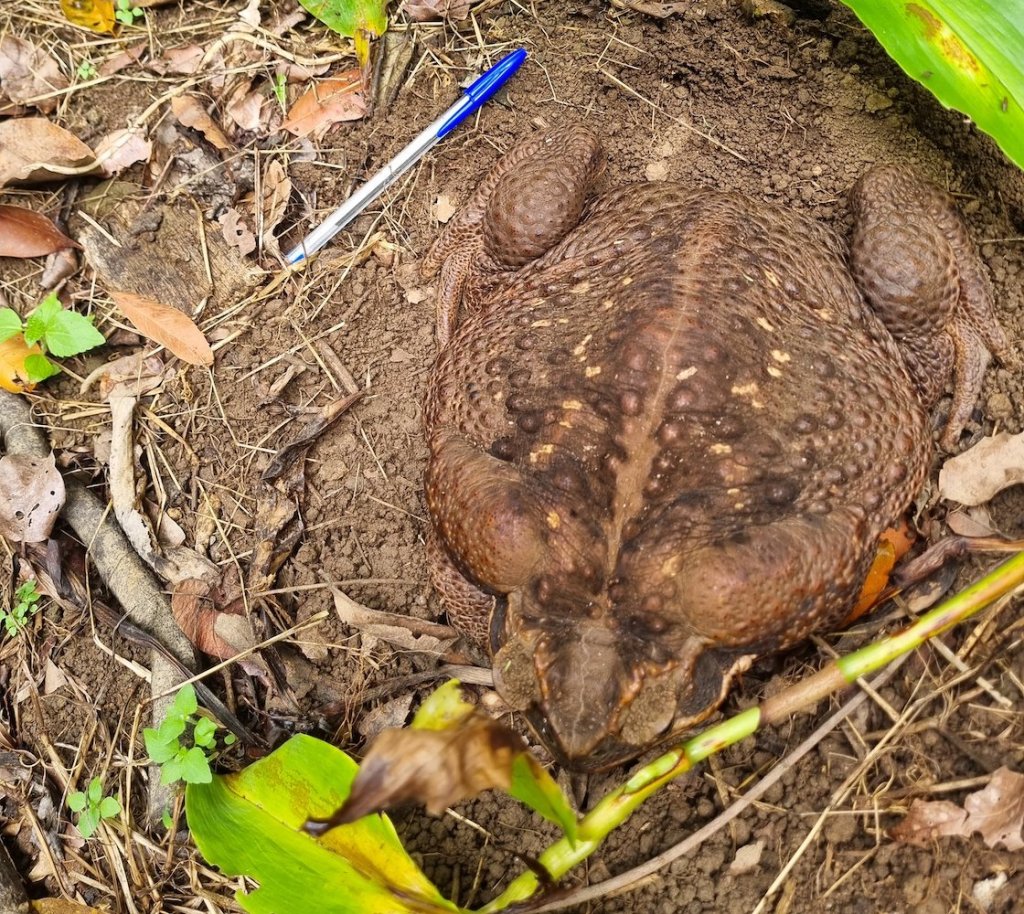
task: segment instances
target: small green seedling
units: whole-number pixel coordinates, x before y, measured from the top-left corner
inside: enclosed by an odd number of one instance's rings
[[[194,687],[187,683],[178,692],[171,707],[157,729],[147,728],[142,732],[150,760],[161,767],[161,783],[166,786],[181,781],[187,784],[209,783],[212,779],[210,761],[216,749],[216,736],[217,726],[211,719],[197,715],[198,705]],[[236,739],[229,733],[222,741],[225,746],[232,744]]]
[[[91,60],[86,59],[80,62],[76,70],[76,74],[79,80],[86,81],[95,78],[98,74],[98,70]]]
[[[11,308],[0,308],[0,344],[21,333],[27,346],[39,345],[43,351],[62,358],[76,355],[103,344],[106,338],[93,326],[91,319],[71,310],[65,309],[55,293],[51,291],[23,322],[19,315]],[[59,373],[61,369],[42,353],[36,352],[24,358],[25,374],[31,382],[36,383]]]
[[[143,16],[143,11],[135,6],[130,0],[117,0],[115,14],[115,18],[124,25],[131,25],[139,18]]]
[[[19,587],[15,593],[15,600],[10,610],[0,609],[0,620],[11,637],[16,636],[27,624],[30,619],[39,609],[38,603],[40,596],[36,586],[35,579],[27,581]]]
[[[96,830],[102,820],[117,816],[121,810],[121,804],[114,796],[103,796],[103,785],[100,777],[94,777],[90,782],[86,791],[76,791],[68,796],[67,805],[73,812],[78,813],[77,826],[83,838],[89,839]]]
[[[273,77],[272,84],[272,88],[275,96],[283,111],[287,106],[287,97],[286,78],[283,73],[278,73]]]

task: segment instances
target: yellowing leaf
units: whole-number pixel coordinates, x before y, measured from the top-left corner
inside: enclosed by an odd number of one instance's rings
[[[206,339],[189,315],[173,307],[133,293],[114,291],[110,295],[118,309],[132,322],[142,335],[164,346],[176,356],[193,365],[212,365],[214,360],[213,353]]]
[[[312,15],[333,31],[346,37],[352,38],[355,44],[356,55],[362,68],[366,70],[369,59],[369,41],[383,34],[387,27],[387,20],[385,12],[387,0],[300,0],[301,5]]]
[[[116,30],[117,22],[115,15],[115,9],[113,0],[61,0],[60,6],[67,20],[73,24],[98,33],[112,33]]]
[[[32,390],[34,386],[25,365],[25,360],[32,355],[42,355],[42,349],[37,345],[27,346],[20,334],[0,343],[0,388],[15,393]]]

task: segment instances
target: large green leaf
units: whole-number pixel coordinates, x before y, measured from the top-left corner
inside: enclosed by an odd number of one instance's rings
[[[848,0],[844,0],[907,74],[928,88],[945,105],[967,114],[981,129],[992,136],[1011,160],[1024,169],[1024,0]]]
[[[360,64],[365,68],[368,62],[369,52],[369,39],[378,37],[383,34],[387,26],[386,8],[388,0],[299,0],[300,4],[312,15],[329,28],[339,34],[353,39]]]
[[[406,914],[410,912],[456,912],[460,909],[444,898],[405,852],[391,823],[384,815],[372,815],[314,838],[300,830],[307,818],[327,816],[344,802],[357,769],[356,763],[340,750],[314,738],[299,735],[238,774],[214,777],[212,784],[189,784],[186,790],[186,813],[195,842],[205,858],[229,875],[247,875],[261,885],[251,893],[238,893],[238,901],[252,914]]]

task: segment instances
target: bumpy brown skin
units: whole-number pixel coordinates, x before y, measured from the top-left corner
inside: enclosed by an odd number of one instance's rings
[[[737,194],[692,190],[672,184],[633,185],[609,192],[585,208],[587,192],[603,161],[597,139],[582,127],[535,136],[498,165],[429,253],[427,269],[443,264],[438,334],[450,332],[460,303],[468,313],[438,357],[425,405],[430,457],[426,478],[432,578],[458,625],[491,648],[498,687],[561,761],[578,768],[600,768],[629,758],[710,716],[724,698],[731,678],[761,652],[783,649],[845,620],[860,591],[882,531],[896,522],[924,480],[932,449],[929,412],[956,363],[955,408],[942,440],[952,446],[975,399],[990,349],[1006,347],[993,316],[985,273],[949,197],[899,168],[876,168],[856,187],[852,274],[839,238],[812,220]]]

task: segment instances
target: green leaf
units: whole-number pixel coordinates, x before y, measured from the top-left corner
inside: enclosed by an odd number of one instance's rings
[[[0,342],[3,342],[23,331],[21,317],[11,308],[0,308]]]
[[[105,338],[93,325],[90,319],[74,311],[62,310],[52,318],[43,337],[44,344],[51,353],[59,357],[69,357],[99,346],[105,343]]]
[[[358,766],[345,754],[331,745],[307,736],[295,736],[272,754],[237,774],[215,777],[210,785],[188,785],[185,796],[187,817],[194,839],[204,857],[230,876],[245,874],[260,883],[260,889],[236,897],[251,914],[307,914],[315,897],[317,914],[402,914],[406,912],[459,912],[457,907],[443,898],[406,853],[386,816],[372,815],[314,838],[299,829],[307,817],[324,818],[344,803]]]
[[[174,821],[169,811],[165,809],[162,814],[161,821],[165,829],[170,830],[174,827]]]
[[[80,812],[86,808],[87,802],[86,794],[82,791],[77,791],[70,794],[67,798],[67,806],[74,812]]]
[[[177,747],[180,738],[187,726],[186,718],[178,714],[169,712],[156,731],[149,731],[155,733],[158,740],[172,745]]]
[[[143,732],[144,741],[149,759],[156,764],[163,764],[176,755],[179,748],[177,738],[167,740],[161,732],[147,727]]]
[[[195,746],[187,751],[181,761],[181,779],[188,783],[209,783],[212,779],[212,773],[209,762],[201,747]]]
[[[208,718],[202,717],[196,722],[193,733],[193,739],[196,745],[203,746],[210,746],[213,744],[217,726],[214,722]]]
[[[88,786],[87,794],[90,805],[97,805],[103,795],[103,786],[100,777],[93,777]]]
[[[83,838],[88,839],[97,830],[100,820],[100,814],[97,808],[91,807],[81,814],[77,823],[77,826]]]
[[[1024,169],[1024,42],[1024,0],[915,0],[908,2],[889,0],[844,0],[908,75],[929,89],[942,104],[967,114],[981,129],[992,136],[1010,159]]]
[[[511,783],[509,793],[547,820],[559,826],[572,843],[576,843],[578,819],[575,810],[561,789],[551,776],[529,752],[521,752],[513,762]]]
[[[383,34],[387,26],[385,11],[387,0],[300,0],[301,5],[312,15],[329,28],[337,33],[349,38],[355,38],[358,31],[363,30],[377,37]]]
[[[44,356],[39,354],[31,354],[26,356],[23,363],[26,376],[30,382],[37,383],[59,373],[61,369]]]
[[[161,784],[165,786],[176,783],[182,780],[182,774],[184,751],[183,751],[161,764]]]
[[[168,713],[169,718],[172,713],[183,718],[187,717],[197,712],[198,708],[198,704],[194,687],[190,682],[180,688],[176,694],[171,708]]]
[[[33,345],[43,338],[56,316],[64,310],[62,305],[55,292],[50,292],[27,317],[25,325],[25,340],[29,345]]]
[[[98,807],[101,818],[110,818],[118,815],[121,810],[121,804],[115,797],[110,796],[102,798]]]

